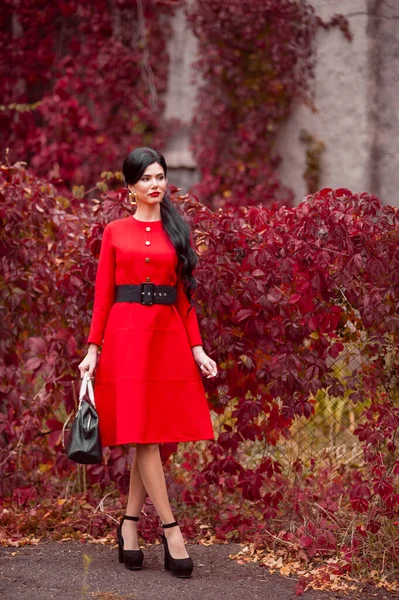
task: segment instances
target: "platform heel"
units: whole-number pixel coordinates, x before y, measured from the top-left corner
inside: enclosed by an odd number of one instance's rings
[[[186,558],[182,559],[176,559],[171,556],[169,549],[167,540],[165,534],[162,537],[164,548],[164,567],[166,571],[170,571],[174,576],[181,578],[190,578],[194,567],[191,557]],[[162,528],[166,529],[179,525],[176,521],[169,524],[162,524]]]
[[[129,570],[138,570],[142,569],[144,557],[144,555],[141,549],[137,550],[124,550],[124,541],[122,535],[122,525],[125,520],[131,520],[137,522],[140,518],[124,515],[121,520],[120,524],[118,526],[117,530],[118,550],[119,562],[124,563],[125,567]]]

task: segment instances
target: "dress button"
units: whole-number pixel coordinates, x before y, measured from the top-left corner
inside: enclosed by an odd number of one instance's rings
[[[150,245],[150,241],[147,240],[145,243],[148,247]]]
[[[148,257],[146,257],[145,260],[145,262],[149,263],[150,262],[150,258]]]
[[[151,227],[146,227],[146,231],[149,232],[151,231]]]
[[[149,282],[150,281],[150,277],[146,277],[146,282]]]

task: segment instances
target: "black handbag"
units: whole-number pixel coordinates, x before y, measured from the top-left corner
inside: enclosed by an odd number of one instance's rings
[[[99,426],[99,419],[96,410],[92,382],[86,371],[80,388],[78,409],[72,425],[66,445],[66,452],[69,459],[81,464],[97,464],[102,462],[102,448],[100,431]],[[90,402],[84,400],[87,390]]]

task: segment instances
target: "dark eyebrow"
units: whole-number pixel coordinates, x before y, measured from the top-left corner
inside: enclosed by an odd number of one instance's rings
[[[163,175],[163,176],[166,175],[162,172],[158,172],[160,173],[156,174],[156,176]],[[144,177],[145,176],[150,176],[150,174],[143,174],[142,176]]]

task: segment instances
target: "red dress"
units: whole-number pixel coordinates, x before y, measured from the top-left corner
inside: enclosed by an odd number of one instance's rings
[[[177,255],[161,221],[143,222],[131,216],[109,223],[104,229],[96,278],[93,313],[88,342],[102,346],[95,374],[95,395],[103,446],[131,443],[156,443],[190,441],[214,438],[208,406],[199,369],[195,362],[191,348],[202,343],[194,307],[187,316],[189,304],[181,282],[176,273]],[[140,283],[150,281],[157,285],[177,285],[177,300],[175,305],[159,305],[146,306],[139,303],[115,302],[115,285]]]

